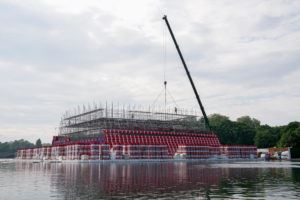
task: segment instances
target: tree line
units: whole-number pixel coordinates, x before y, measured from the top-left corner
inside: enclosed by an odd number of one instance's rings
[[[35,144],[32,143],[26,140],[22,139],[18,140],[17,140],[10,142],[3,142],[5,143],[0,142],[0,158],[14,158],[15,156],[16,151],[19,149],[25,148],[40,147],[42,146],[42,143],[40,139],[37,140]]]
[[[221,144],[238,144],[255,145],[259,148],[278,147],[300,147],[300,122],[290,122],[289,124],[282,126],[277,126],[261,125],[261,122],[257,119],[246,116],[239,117],[236,121],[232,121],[226,116],[218,114],[213,114],[208,117],[213,131],[217,134],[220,140]]]

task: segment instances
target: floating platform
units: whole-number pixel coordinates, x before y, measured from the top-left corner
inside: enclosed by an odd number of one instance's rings
[[[173,111],[151,110],[136,110],[121,108],[107,107],[107,104],[105,108],[95,106],[93,109],[85,109],[71,114],[68,112],[64,115],[60,123],[59,134],[53,137],[52,145],[38,148],[20,149],[17,153],[17,159],[48,160],[141,160],[186,159],[218,159],[222,158],[227,159],[245,159],[256,158],[257,152],[256,146],[238,145],[222,145],[214,132],[208,131],[196,112],[190,111],[189,112],[177,109]]]

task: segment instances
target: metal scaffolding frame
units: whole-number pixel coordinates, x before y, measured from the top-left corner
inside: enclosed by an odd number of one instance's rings
[[[178,132],[182,132],[182,131],[195,133],[200,132],[202,133],[207,131],[204,121],[200,119],[200,115],[194,110],[188,110],[176,108],[172,109],[155,108],[151,107],[131,106],[124,107],[116,106],[112,103],[109,107],[106,102],[105,106],[95,104],[92,108],[89,106],[85,106],[79,107],[73,111],[69,111],[64,114],[61,120],[59,130],[59,135],[94,135],[103,134],[102,129],[112,129],[135,130],[169,131]]]

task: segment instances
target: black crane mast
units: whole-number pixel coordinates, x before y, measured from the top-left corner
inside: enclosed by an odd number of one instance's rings
[[[189,71],[182,54],[180,49],[178,45],[175,37],[169,23],[166,15],[163,15],[165,16],[161,19],[165,20],[167,26],[172,38],[178,53],[183,65],[187,75],[191,84],[195,95],[201,110],[205,121],[205,123],[209,129],[210,131],[211,129],[208,118],[207,117],[206,113],[201,101],[198,93],[191,76]]]

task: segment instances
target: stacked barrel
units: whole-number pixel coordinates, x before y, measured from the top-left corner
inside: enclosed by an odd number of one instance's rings
[[[33,157],[33,149],[31,148],[27,149],[26,150],[26,159],[32,159]]]
[[[111,149],[110,150],[111,158],[114,159],[118,159],[116,160],[120,159],[123,159],[123,145],[113,145]]]
[[[58,147],[57,146],[53,146],[51,149],[51,159],[53,160],[58,158],[58,153],[59,155],[58,151]]]
[[[27,157],[27,159],[35,159],[39,160],[44,159],[49,159],[51,156],[51,149],[52,151],[51,147],[40,147],[38,148],[33,148],[25,150],[21,150],[21,155],[20,155],[22,158]]]
[[[219,147],[211,146],[213,147],[209,147],[209,150],[211,157],[220,156],[221,154],[220,147]]]
[[[17,151],[16,158],[19,159],[25,159],[21,157],[24,155],[23,154],[23,149],[21,149]]]
[[[41,147],[40,150],[40,159],[50,159],[48,158],[52,155],[48,155],[48,148],[52,148],[50,147]]]
[[[109,145],[101,144],[102,145],[96,144],[89,144],[91,145],[83,144],[71,144],[73,145],[69,145],[65,146],[66,152],[65,150],[66,156],[66,160],[79,160],[83,159],[96,160],[106,160],[110,158]]]
[[[65,153],[65,146],[52,146],[51,149],[51,159],[55,160],[56,159],[60,158],[62,159],[64,158],[66,154]]]
[[[90,145],[74,144],[72,145],[67,145],[66,148],[66,159],[69,160],[80,160],[81,158],[81,156],[89,156],[91,151],[90,150]]]
[[[21,158],[21,150],[20,150],[16,152],[16,158],[19,159]]]
[[[90,159],[93,160],[98,160],[99,158],[99,145],[97,144],[91,144],[90,147]]]
[[[255,146],[243,146],[243,148],[241,150],[241,157],[244,158],[257,158],[257,147]]]
[[[225,155],[229,158],[256,158],[257,152],[257,147],[255,146],[250,146],[252,145],[247,146],[243,146],[229,145],[225,145],[220,148],[221,152],[221,154]]]
[[[178,146],[176,153],[179,154],[183,155],[185,158],[190,159],[205,159],[210,158],[210,147],[206,146]]]
[[[78,157],[77,154],[74,152],[77,152],[77,148],[75,148],[75,145],[67,145],[66,148],[66,159],[69,160],[79,159],[79,155]]]
[[[166,145],[167,147],[169,157],[173,157],[177,150],[178,146],[191,146],[191,148],[195,147],[199,147],[201,150],[201,147],[216,147],[216,150],[220,145],[220,143],[217,136],[212,133],[200,133],[178,132],[156,131],[134,130],[125,130],[113,129],[103,130],[105,137],[105,143],[110,145],[112,149],[112,147],[118,145],[132,146],[139,145],[153,146]],[[136,155],[132,157],[141,157],[141,159],[148,156],[143,155],[143,156]],[[215,154],[219,154],[218,152]]]
[[[17,159],[26,159],[26,151],[28,150],[24,149],[21,149],[17,151],[17,157],[16,155]]]
[[[34,148],[33,151],[32,155],[32,159],[42,159],[41,154],[41,148]]]
[[[168,150],[167,145],[127,145],[123,147],[124,149],[124,151],[123,151],[126,158],[131,159],[165,159],[169,158],[168,154]]]
[[[188,131],[185,132],[167,131],[133,130],[109,129],[103,131],[103,135],[93,138],[75,141],[72,141],[68,138],[64,137],[60,138],[55,136],[53,146],[37,148],[22,149],[17,152],[17,157],[21,159],[55,159],[78,160],[83,160],[134,159],[167,159],[179,157],[189,159],[205,159],[219,157],[220,155],[225,156],[231,159],[240,158],[255,158],[257,150],[255,146],[245,146],[231,145],[221,146],[218,138],[214,133],[210,132],[192,133]]]
[[[109,145],[101,144],[103,145],[99,145],[99,160],[109,160],[110,158],[110,152]]]
[[[49,159],[51,158],[52,147],[50,146],[49,145],[46,149],[46,153],[47,157],[46,155],[47,159]]]

